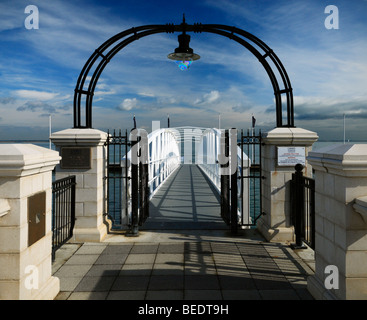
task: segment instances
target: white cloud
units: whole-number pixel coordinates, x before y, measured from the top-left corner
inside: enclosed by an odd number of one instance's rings
[[[53,93],[41,91],[31,90],[16,90],[15,93],[17,97],[24,99],[30,99],[34,100],[43,101],[51,100],[55,98],[60,94],[58,93]]]
[[[140,92],[138,93],[140,96],[147,97],[155,97],[155,94],[150,92]]]
[[[197,99],[194,103],[195,104],[205,104],[212,103],[219,99],[220,98],[220,94],[219,91],[215,90],[214,90],[209,93],[205,94],[204,94],[202,98]]]
[[[132,109],[137,107],[137,99],[135,98],[131,99],[127,98],[128,99],[124,99],[124,101],[120,104],[118,108],[122,110],[124,110],[128,111]]]
[[[94,92],[95,96],[110,95],[112,95],[116,93],[114,90],[110,90],[106,91],[105,89],[105,91],[99,90],[101,91],[96,91]]]

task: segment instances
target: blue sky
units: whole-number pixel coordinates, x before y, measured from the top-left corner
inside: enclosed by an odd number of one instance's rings
[[[346,129],[347,139],[367,140],[367,0],[335,1],[314,0],[274,1],[261,0],[145,1],[121,0],[117,1],[65,0],[0,0],[0,139],[47,139],[49,118],[51,114],[53,132],[73,126],[72,103],[76,82],[83,65],[98,46],[114,35],[128,28],[151,24],[181,23],[183,12],[189,25],[197,22],[232,25],[252,33],[272,48],[286,68],[294,92],[295,112],[295,126],[318,132],[322,140],[343,138],[343,114],[346,113]],[[186,71],[180,71],[173,62],[166,58],[177,46],[177,34],[161,33],[133,42],[113,58],[104,71],[97,85],[93,105],[93,127],[103,130],[118,128],[130,129],[133,123],[132,118],[135,113],[138,126],[151,131],[151,120],[160,120],[164,124],[169,113],[172,126],[192,126],[217,127],[220,113],[222,127],[250,128],[251,114],[255,115],[257,127],[267,131],[275,126],[275,107],[273,89],[265,70],[253,55],[237,43],[221,36],[204,33],[191,35],[191,47],[202,57]],[[28,5],[36,5],[39,11],[39,29],[26,29],[24,22],[29,14],[23,12]],[[324,23],[329,14],[324,12],[327,5],[336,5],[339,11],[339,29],[326,29]]]

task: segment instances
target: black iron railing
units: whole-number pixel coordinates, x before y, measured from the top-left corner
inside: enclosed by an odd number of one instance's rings
[[[141,137],[135,131],[131,131],[135,138],[131,141],[126,129],[124,135],[119,131],[114,130],[112,134],[108,131],[108,138],[105,144],[107,147],[107,174],[105,178],[107,182],[107,188],[106,201],[107,203],[105,215],[112,221],[112,229],[124,229],[127,225],[131,230],[125,235],[138,235],[138,227],[143,224],[149,215],[148,163],[142,163],[139,159],[142,153],[146,152],[145,159],[148,159],[148,145],[141,144],[136,150],[139,155],[131,154],[131,160],[128,159],[128,152],[140,141]]]
[[[117,133],[115,129],[111,135],[108,130],[108,138],[105,144],[107,147],[107,174],[105,178],[107,185],[106,203],[107,203],[105,215],[112,221],[112,229],[122,229],[123,211],[125,215],[127,215],[129,204],[129,165],[127,155],[130,147],[127,130],[126,129],[123,135],[120,129]]]
[[[241,224],[244,226],[256,226],[257,220],[264,214],[262,210],[262,202],[261,198],[262,194],[262,181],[264,177],[262,173],[262,147],[261,149],[262,142],[261,138],[262,134],[260,129],[256,134],[254,127],[250,130],[247,130],[247,134],[244,134],[243,130],[241,130],[240,142],[238,144],[241,150],[241,156],[239,160],[239,167],[240,191],[241,206],[239,208],[242,214],[241,215],[242,219]],[[243,197],[245,196],[243,192],[244,188],[244,183],[247,178],[248,182],[248,196],[250,204],[248,214],[248,216],[245,215],[244,201]],[[249,163],[245,166],[244,162],[244,153],[248,156]],[[245,172],[245,167],[248,166],[248,172],[246,176]]]
[[[52,184],[52,260],[54,260],[56,251],[73,236],[73,231],[75,223],[75,192],[76,178],[74,175],[54,181]]]
[[[261,131],[256,135],[253,128],[251,134],[248,129],[246,136],[241,129],[240,141],[237,141],[237,132],[233,133],[237,142],[236,148],[230,152],[230,130],[224,130],[223,151],[225,157],[228,158],[231,152],[235,150],[237,157],[237,170],[230,175],[226,174],[221,175],[221,216],[226,223],[231,226],[231,232],[236,233],[238,226],[255,227],[258,220],[263,213],[262,210],[261,193],[262,185],[261,148]],[[221,168],[226,168],[229,164],[221,164]]]
[[[294,226],[296,239],[295,247],[300,248],[304,247],[302,243],[306,243],[310,248],[315,249],[315,180],[311,178],[303,176],[303,167],[300,163],[295,166],[296,172],[292,174],[291,187],[291,205],[292,207],[291,222]]]

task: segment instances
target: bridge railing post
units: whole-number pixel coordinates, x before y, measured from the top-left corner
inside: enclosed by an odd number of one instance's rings
[[[222,170],[221,179],[221,215],[224,221],[228,224],[230,223],[229,215],[230,209],[230,176],[227,174],[222,174],[226,170]],[[224,149],[224,153],[226,158],[230,157],[229,156],[229,131],[225,129],[224,136],[225,134],[224,142],[224,146],[222,146]],[[221,168],[225,168],[230,164],[226,164],[220,163]]]
[[[231,176],[231,185],[230,192],[231,196],[230,217],[230,222],[231,232],[232,234],[236,234],[238,229],[238,211],[237,204],[238,188],[237,169]]]
[[[131,198],[132,207],[131,224],[130,231],[129,235],[134,236],[138,236],[138,232],[139,204],[139,180],[138,169],[139,165],[132,162],[131,167]]]
[[[230,139],[230,143],[235,144],[235,148],[231,145],[231,151],[230,158],[231,158],[230,162],[233,167],[231,169],[232,172],[231,177],[231,191],[230,189],[231,197],[231,211],[230,219],[231,233],[236,235],[238,228],[238,181],[237,174],[238,170],[237,157],[238,159],[237,150],[237,129],[233,128],[230,133],[231,136]],[[233,154],[233,148],[236,151]]]

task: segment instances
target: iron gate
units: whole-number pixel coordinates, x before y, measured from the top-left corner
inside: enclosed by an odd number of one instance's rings
[[[55,261],[55,255],[57,250],[70,239],[72,238],[75,221],[75,197],[76,175],[67,177],[52,182],[52,261]]]
[[[142,137],[137,137],[137,141],[130,141],[127,129],[123,135],[119,129],[118,133],[114,130],[112,135],[108,130],[108,137],[105,144],[107,147],[107,173],[105,178],[107,187],[106,198],[106,214],[112,222],[112,229],[119,230],[129,228],[127,235],[138,235],[138,227],[143,224],[149,215],[149,199],[148,176],[148,165],[146,161],[140,161],[143,152],[147,152],[147,148],[142,144],[138,144]],[[134,151],[137,149],[138,154],[133,156],[130,151]],[[134,129],[130,132],[134,133],[138,129]],[[131,159],[139,159],[134,161]]]
[[[236,170],[230,174],[221,174],[221,215],[223,219],[230,227],[232,233],[236,233],[239,227],[252,227],[256,226],[257,220],[262,214],[262,204],[261,200],[262,186],[262,178],[263,180],[261,165],[261,130],[257,133],[253,130],[247,130],[246,136],[242,130],[239,138],[237,136],[237,129],[225,130],[222,149],[226,158],[230,159],[231,154],[234,150],[231,146],[231,141],[237,141],[236,158]],[[221,164],[222,169],[229,164]],[[231,138],[231,134],[236,136]]]
[[[291,187],[290,190],[290,196],[292,212],[291,217],[291,222],[295,229],[296,243],[291,246],[294,248],[306,248],[302,243],[306,243],[310,248],[315,249],[315,180],[309,177],[303,176],[303,165],[297,164],[295,167],[295,173],[292,174],[292,180],[290,180]]]
[[[108,130],[108,137],[105,144],[107,147],[107,174],[105,178],[107,187],[106,198],[106,214],[112,222],[112,229],[122,229],[124,223],[124,219],[128,211],[129,204],[128,197],[129,199],[128,180],[128,171],[129,169],[126,155],[129,149],[127,130],[123,136],[120,129],[117,134],[115,130],[114,130],[112,135]]]
[[[131,175],[131,196],[132,200],[131,213],[131,222],[129,223],[130,231],[127,235],[136,236],[138,235],[138,227],[142,225],[145,222],[149,215],[149,206],[148,165],[149,161],[148,146],[148,136],[141,133],[140,134],[138,129],[134,129],[131,133],[132,140],[130,144],[131,146],[130,155]],[[147,131],[141,131],[145,133]]]

